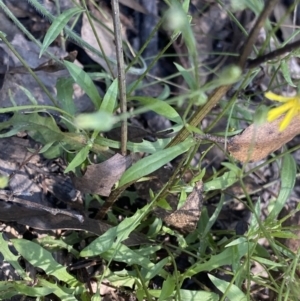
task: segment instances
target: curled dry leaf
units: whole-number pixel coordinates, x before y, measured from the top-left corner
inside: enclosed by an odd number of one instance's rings
[[[279,126],[284,116],[283,116],[270,123],[267,122],[263,124],[258,126],[253,124],[246,128],[241,134],[229,139],[227,148],[231,155],[236,159],[242,162],[247,162],[251,161],[253,162],[261,160],[268,156],[271,153],[278,149],[291,140],[297,135],[300,134],[300,120],[299,116],[294,117],[291,122],[285,130],[281,132],[279,130]]]
[[[71,230],[86,231],[95,234],[99,236],[103,234],[109,230],[112,227],[104,222],[92,219],[85,217],[83,223],[79,222],[77,218],[66,215],[60,214],[54,215],[48,212],[34,209],[35,208],[22,207],[17,204],[9,204],[6,202],[0,201],[0,220],[6,222],[14,222],[31,227],[35,229],[44,230]],[[141,234],[140,233],[132,232],[129,236],[124,242],[124,244],[130,246],[135,245],[139,245],[144,244],[149,242],[148,239]]]
[[[127,156],[125,157],[119,154],[115,154],[114,156],[107,160],[101,163],[88,166],[86,171],[83,177],[79,178],[79,177],[72,176],[72,180],[76,189],[84,193],[93,193],[98,194],[104,196],[109,196],[111,192],[113,186],[120,178],[125,171],[131,164],[132,160],[131,156]]]
[[[203,198],[202,196],[203,186],[203,182],[199,180],[196,184],[193,190],[188,197],[184,205],[180,208],[165,218],[164,220],[167,224],[172,226],[175,228],[179,229],[184,232],[191,232],[195,230],[201,213],[202,203]]]

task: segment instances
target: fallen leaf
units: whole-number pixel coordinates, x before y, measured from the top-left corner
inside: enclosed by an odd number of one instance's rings
[[[107,11],[107,18],[101,16],[101,23],[103,23],[103,27],[99,22],[94,22],[93,25],[97,34],[98,38],[101,42],[102,49],[107,58],[114,60],[116,60],[114,37],[113,33],[114,31],[112,18]],[[83,40],[101,52],[102,52],[98,44],[97,39],[90,24],[86,14],[83,14],[82,21],[81,36]],[[85,48],[85,50],[90,57],[96,62],[100,65],[108,72],[111,72],[104,58],[96,54],[89,50],[90,49]],[[111,64],[114,69],[115,65]],[[125,36],[123,31],[122,36]]]
[[[115,183],[120,179],[122,175],[125,171],[131,164],[132,160],[130,156],[125,157],[119,154],[115,154],[114,156],[107,160],[101,163],[88,166],[86,171],[83,177],[79,178],[80,177],[71,176],[73,182],[76,189],[77,189],[83,193],[87,193],[98,194],[102,196],[109,196],[112,188]]]
[[[79,219],[69,216],[60,214],[54,215],[48,212],[37,210],[30,208],[20,206],[16,204],[12,204],[0,201],[0,220],[7,222],[16,222],[19,224],[25,225],[36,229],[43,230],[73,230],[86,231],[95,234],[99,236],[103,234],[111,228],[111,226],[101,221],[96,220],[85,217],[82,223],[77,220]],[[129,238],[124,241],[124,244],[128,246],[137,245],[143,244],[148,242],[147,238],[139,233],[132,232],[129,236]]]
[[[165,218],[164,220],[167,224],[172,226],[184,232],[190,233],[196,229],[197,223],[200,217],[202,205],[202,198],[203,182],[199,180],[196,184],[193,190],[187,198],[185,204],[180,208]]]
[[[132,9],[145,14],[148,14],[148,11],[140,4],[139,3],[137,0],[120,0],[119,2],[124,5]]]
[[[241,134],[234,137],[228,140],[227,148],[230,153],[232,157],[242,162],[252,162],[259,161],[263,159],[276,150],[277,150],[291,140],[297,135],[300,134],[300,120],[299,116],[294,117],[288,127],[284,131],[280,132],[279,130],[279,126],[284,116],[283,116],[270,123],[267,122],[263,124],[258,126],[253,124],[246,128]]]
[[[7,73],[5,77],[2,89],[0,91],[1,107],[11,107],[11,98],[12,96],[17,105],[21,106],[24,105],[32,104],[28,98],[29,97],[24,97],[24,91],[19,87],[26,87],[27,90],[30,91],[40,105],[54,105],[44,91],[32,76],[28,72],[24,73],[24,67],[20,65],[20,61],[5,44],[1,45],[0,56],[5,55],[5,52],[9,59],[9,70],[6,65],[2,66],[0,65],[0,73]],[[68,71],[50,60],[46,55],[39,58],[40,48],[34,43],[25,39],[24,35],[16,34],[14,38],[11,42],[12,45],[20,55],[32,69],[38,68],[40,70],[37,75],[39,79],[55,98],[57,78],[68,77],[69,75]],[[88,111],[93,108],[91,100],[83,90],[76,85],[74,85],[74,92],[73,97],[77,112]],[[56,47],[49,47],[48,50],[56,56],[61,57],[67,60],[73,60],[75,53],[66,54],[64,51]],[[55,76],[51,73],[47,72],[50,70],[55,71]],[[8,69],[8,72],[4,71]]]

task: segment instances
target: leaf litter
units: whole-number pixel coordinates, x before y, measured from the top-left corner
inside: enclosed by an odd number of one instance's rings
[[[227,143],[227,148],[233,158],[242,162],[253,162],[260,161],[295,137],[298,133],[299,121],[293,121],[290,128],[282,133],[277,132],[279,120],[261,125],[251,125],[241,134],[229,139]],[[108,224],[86,217],[82,223],[71,216],[59,214],[54,215],[48,212],[36,211],[26,207],[19,211],[18,206],[12,205],[5,203],[7,208],[6,212],[0,210],[1,215],[0,219],[4,221],[14,221],[38,229],[46,230],[65,229],[86,231],[100,236],[110,228]],[[101,163],[88,166],[86,172],[82,178],[76,178],[76,187],[83,192],[90,193],[94,193],[105,196],[109,195],[130,161],[127,157],[117,156],[115,156]],[[194,188],[190,190],[185,203],[181,208],[177,209],[178,197],[177,193],[168,196],[168,201],[172,198],[174,202],[170,202],[173,211],[168,211],[164,210],[164,215],[163,220],[172,227],[188,232],[194,231],[197,226],[197,222],[201,214],[203,199],[207,197],[202,192],[202,187],[203,183],[199,180]],[[199,20],[195,21],[199,33],[204,32],[205,43],[201,43],[202,39],[197,39],[199,50],[199,58],[201,53],[208,53],[213,49],[212,44],[216,41],[212,37],[225,26],[227,17],[224,9],[220,11],[217,5],[212,4],[208,9],[203,12],[203,19],[200,14]],[[166,183],[170,175],[164,166],[158,175],[153,177],[150,182],[157,182]],[[114,53],[110,53],[114,47],[114,41],[110,38],[106,38],[102,35],[102,39],[108,42],[107,52],[114,60]],[[138,245],[143,243],[142,237],[133,233],[129,240],[134,239],[127,245]],[[42,67],[44,63],[39,61],[32,65],[33,68],[37,68]],[[122,2],[132,7],[133,1],[123,0]],[[144,197],[149,198],[149,187],[146,187]],[[9,76],[8,81],[13,81],[18,75]],[[45,58],[45,63],[51,65],[49,58]],[[104,28],[96,28],[100,35]],[[181,53],[180,44],[176,49],[180,55]],[[204,55],[205,57],[200,59],[201,63],[209,57]],[[140,7],[137,10],[147,13],[147,11]],[[133,137],[133,140],[141,141],[139,137]],[[86,27],[85,30],[91,31],[91,27]],[[135,185],[139,191],[140,183]],[[92,41],[95,47],[97,41]],[[97,63],[103,66],[103,61]],[[153,191],[161,188],[159,185]],[[86,19],[83,26],[87,26]],[[214,14],[220,17],[213,18]],[[190,66],[186,60],[185,65]],[[205,81],[205,76],[200,79]],[[49,186],[52,181],[47,181]],[[220,23],[214,23],[214,19]],[[229,33],[226,30],[221,33]],[[40,101],[43,97],[37,97]],[[39,134],[39,140],[43,136]],[[109,17],[107,21],[111,23]],[[205,51],[200,51],[204,47]],[[145,133],[141,133],[142,138]],[[115,175],[113,169],[117,171]],[[59,135],[65,135],[60,132]],[[19,98],[17,102],[19,105]]]

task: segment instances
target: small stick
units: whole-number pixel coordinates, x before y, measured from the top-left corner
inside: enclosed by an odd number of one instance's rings
[[[223,137],[214,136],[210,134],[194,134],[193,137],[196,141],[204,140],[208,140],[216,143],[221,143],[225,144],[227,141],[228,140]]]
[[[118,81],[119,89],[120,105],[121,113],[125,114],[127,111],[126,88],[126,82],[124,62],[123,54],[122,39],[121,26],[120,22],[119,1],[117,0],[112,0],[113,18],[114,31],[116,48],[117,65],[118,73]],[[127,120],[124,116],[121,126],[121,154],[126,157],[127,149],[127,141],[128,131]]]
[[[10,202],[19,204],[36,209],[46,211],[52,214],[53,215],[61,214],[69,216],[77,219],[81,224],[84,220],[84,218],[82,215],[69,211],[61,209],[52,208],[36,203],[19,198],[15,197],[17,195],[31,195],[28,193],[19,193],[21,194],[15,193],[10,192],[12,191],[5,190],[1,190],[0,193],[1,198],[5,200],[6,202]]]
[[[256,67],[270,60],[273,60],[286,53],[292,52],[294,50],[298,48],[300,48],[300,40],[298,40],[296,41],[286,45],[281,48],[275,50],[266,54],[256,58],[257,59],[248,59],[246,64],[246,68],[251,69]]]

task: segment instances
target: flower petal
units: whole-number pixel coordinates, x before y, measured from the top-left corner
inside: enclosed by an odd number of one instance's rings
[[[289,110],[285,116],[283,120],[280,124],[279,131],[282,131],[287,128],[287,127],[290,123],[293,118],[297,113],[297,109],[295,108],[293,108]]]
[[[270,100],[275,101],[282,102],[286,102],[295,98],[296,97],[289,97],[275,94],[275,93],[269,91],[265,93],[264,96]]]
[[[293,108],[294,104],[294,102],[291,102],[291,101],[284,104],[272,109],[268,112],[268,116],[267,119],[268,121],[272,121],[276,119],[285,113],[292,108]]]

